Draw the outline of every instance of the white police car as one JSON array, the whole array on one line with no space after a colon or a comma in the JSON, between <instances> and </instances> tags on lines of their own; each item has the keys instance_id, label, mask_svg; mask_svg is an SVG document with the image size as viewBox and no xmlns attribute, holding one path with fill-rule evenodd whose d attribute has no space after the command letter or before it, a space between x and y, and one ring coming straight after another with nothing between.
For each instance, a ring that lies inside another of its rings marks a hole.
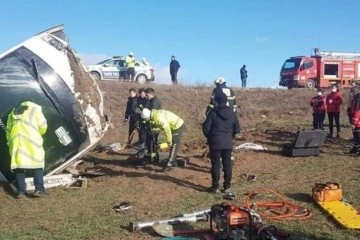
<instances>
[{"instance_id":1,"label":"white police car","mask_svg":"<svg viewBox=\"0 0 360 240\"><path fill-rule=\"evenodd\" d=\"M100 62L96 64L85 66L91 74L95 80L118 80L120 81L126 79L127 73L127 69L124 57L116 56L111 59L107 59ZM136 60L135 67L135 76L134 78L137 83L143 84L149 81L154 81L155 79L154 73L154 69L150 66L145 65L137 61Z\"/></svg>"}]
</instances>

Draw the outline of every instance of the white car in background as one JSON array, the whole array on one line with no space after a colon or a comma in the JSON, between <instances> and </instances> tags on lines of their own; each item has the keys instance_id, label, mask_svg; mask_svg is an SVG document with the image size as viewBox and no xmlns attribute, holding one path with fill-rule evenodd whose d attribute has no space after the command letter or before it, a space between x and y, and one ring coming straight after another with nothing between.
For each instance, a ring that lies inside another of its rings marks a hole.
<instances>
[{"instance_id":1,"label":"white car in background","mask_svg":"<svg viewBox=\"0 0 360 240\"><path fill-rule=\"evenodd\" d=\"M126 78L127 74L127 69L124 57L115 56L111 59L107 59L100 62L96 64L86 66L87 69L91 74L95 80L121 80ZM154 69L150 66L145 65L137 61L136 60L135 67L135 78L134 76L135 81L139 83L139 84L143 84L150 81L154 81L155 79L154 73Z\"/></svg>"}]
</instances>

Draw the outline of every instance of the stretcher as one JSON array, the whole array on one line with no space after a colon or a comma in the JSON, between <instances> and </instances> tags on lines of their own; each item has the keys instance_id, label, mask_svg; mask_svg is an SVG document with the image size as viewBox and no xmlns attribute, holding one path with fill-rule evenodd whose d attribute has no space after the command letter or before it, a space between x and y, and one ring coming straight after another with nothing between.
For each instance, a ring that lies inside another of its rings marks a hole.
<instances>
[{"instance_id":1,"label":"stretcher","mask_svg":"<svg viewBox=\"0 0 360 240\"><path fill-rule=\"evenodd\" d=\"M352 206L348 203L341 201L331 201L329 202L317 202L320 207L326 212L330 215L341 225L346 228L355 229L360 229L360 213Z\"/></svg>"}]
</instances>

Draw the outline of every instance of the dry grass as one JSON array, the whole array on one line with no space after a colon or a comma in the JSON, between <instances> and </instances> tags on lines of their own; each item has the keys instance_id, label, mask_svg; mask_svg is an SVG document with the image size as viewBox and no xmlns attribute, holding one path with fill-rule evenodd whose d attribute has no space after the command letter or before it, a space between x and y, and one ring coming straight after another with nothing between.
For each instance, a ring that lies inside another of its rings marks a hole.
<instances>
[{"instance_id":1,"label":"dry grass","mask_svg":"<svg viewBox=\"0 0 360 240\"><path fill-rule=\"evenodd\" d=\"M199 157L206 145L199 126L204 119L204 111L208 102L211 88L191 87L177 87L150 85L154 87L165 108L173 111L184 118L188 127L184 138L182 150L191 157L190 165L185 168L178 168L167 174L159 172L159 166L136 167L131 156L132 152L124 152L117 154L91 153L86 160L109 175L91 179L86 190L58 188L51 189L49 198L15 200L7 192L4 186L0 190L0 239L159 239L150 232L130 233L128 227L129 222L171 217L180 213L207 208L216 203L223 201L220 195L210 195L204 191L211 183L209 162ZM345 196L356 208L360 208L360 194L358 190L358 177L360 169L359 158L346 156L342 153L349 149L351 144L348 140L352 134L347 124L345 115L341 115L343 123L342 139L333 139L328 141L319 157L291 158L280 156L281 144L290 140L298 129L309 128L311 112L307 102L313 93L305 90L254 90L248 91L236 89L237 99L242 108L239 112L243 131L236 143L253 142L269 147L269 152L240 151L235 153L236 160L232 186L238 197L234 203L241 205L245 202L245 193L257 188L267 188L275 190L286 196L288 200L305 206L313 212L312 219L301 221L275 222L276 226L291 234L293 239L328 239L339 240L360 239L360 232L343 229L313 203L309 195L315 182L336 181L344 186ZM114 128L104 137L103 142L125 141L127 128L121 121L128 88L133 86L113 83L102 83L108 112L112 116ZM134 207L126 213L115 213L111 207L123 201L130 201ZM257 174L258 178L255 182L240 180L240 174Z\"/></svg>"}]
</instances>

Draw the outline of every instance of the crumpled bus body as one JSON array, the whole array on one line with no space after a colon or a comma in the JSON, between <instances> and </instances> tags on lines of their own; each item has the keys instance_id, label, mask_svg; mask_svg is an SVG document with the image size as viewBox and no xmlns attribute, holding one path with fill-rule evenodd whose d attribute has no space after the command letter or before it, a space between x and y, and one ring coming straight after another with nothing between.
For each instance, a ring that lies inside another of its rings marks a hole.
<instances>
[{"instance_id":1,"label":"crumpled bus body","mask_svg":"<svg viewBox=\"0 0 360 240\"><path fill-rule=\"evenodd\" d=\"M92 148L103 136L109 125L103 107L103 99L102 94L97 84L92 78L83 65L73 49L69 46L69 41L63 30L64 26L60 25L42 32L19 44L0 55L0 95L1 99L0 110L0 118L2 123L6 125L7 118L12 109L19 105L23 101L30 100L42 106L43 111L48 123L48 130L44 136L45 162L45 175L49 176L60 172ZM10 168L10 157L6 137L6 129L0 128L0 179L10 180L14 178Z\"/></svg>"}]
</instances>

